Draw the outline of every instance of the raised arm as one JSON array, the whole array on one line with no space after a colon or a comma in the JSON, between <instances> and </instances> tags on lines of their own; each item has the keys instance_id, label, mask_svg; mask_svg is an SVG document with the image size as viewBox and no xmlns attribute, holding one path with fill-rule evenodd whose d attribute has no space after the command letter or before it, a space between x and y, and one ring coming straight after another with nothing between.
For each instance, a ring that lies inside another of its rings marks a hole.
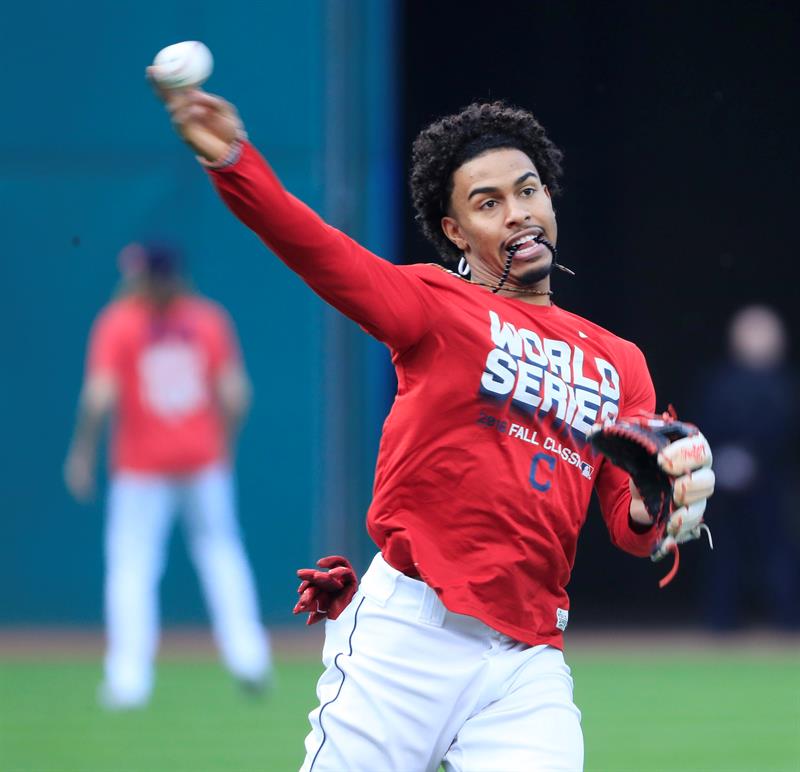
<instances>
[{"instance_id":1,"label":"raised arm","mask_svg":"<svg viewBox=\"0 0 800 772\"><path fill-rule=\"evenodd\" d=\"M402 351L417 342L433 324L439 311L427 287L415 272L381 259L341 232L326 223L308 207L286 191L268 164L248 142L235 108L220 98L195 89L182 91L160 91L177 132L195 151L209 170L213 181L222 198L238 218L255 232L291 269L297 273L325 300L397 351Z\"/></svg>"}]
</instances>

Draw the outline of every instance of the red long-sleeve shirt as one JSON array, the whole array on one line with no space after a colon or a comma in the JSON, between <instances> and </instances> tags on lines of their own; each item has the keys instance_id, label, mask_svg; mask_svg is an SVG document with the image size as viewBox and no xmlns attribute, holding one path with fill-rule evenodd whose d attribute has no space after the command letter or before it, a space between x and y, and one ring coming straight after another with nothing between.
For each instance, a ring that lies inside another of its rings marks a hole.
<instances>
[{"instance_id":1,"label":"red long-sleeve shirt","mask_svg":"<svg viewBox=\"0 0 800 772\"><path fill-rule=\"evenodd\" d=\"M656 535L651 530L642 534L630 528L628 476L593 452L584 435L597 418L654 410L656 395L642 354L634 345L555 305L541 306L492 293L432 264L401 266L382 260L330 225L286 191L253 146L246 144L238 162L211 173L217 189L232 211L320 296L390 348L398 379L398 392L383 430L367 527L386 560L398 570L422 576L451 611L467 614L522 642L561 646L569 602L566 589L593 487L613 542L632 554L648 556Z\"/></svg>"}]
</instances>

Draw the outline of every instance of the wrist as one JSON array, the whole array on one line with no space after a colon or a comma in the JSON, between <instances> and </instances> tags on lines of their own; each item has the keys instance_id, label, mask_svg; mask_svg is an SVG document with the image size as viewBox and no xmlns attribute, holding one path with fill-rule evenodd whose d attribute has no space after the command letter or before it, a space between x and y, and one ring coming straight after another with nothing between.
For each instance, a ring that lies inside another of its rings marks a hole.
<instances>
[{"instance_id":1,"label":"wrist","mask_svg":"<svg viewBox=\"0 0 800 772\"><path fill-rule=\"evenodd\" d=\"M236 137L236 138L222 150L216 154L216 160L212 160L198 155L197 160L205 167L210 170L220 170L237 163L241 156L243 151L243 141L247 139L245 134Z\"/></svg>"},{"instance_id":2,"label":"wrist","mask_svg":"<svg viewBox=\"0 0 800 772\"><path fill-rule=\"evenodd\" d=\"M646 528L652 525L653 519L648 512L642 499L638 494L632 496L629 511L629 516L630 520L638 525Z\"/></svg>"},{"instance_id":3,"label":"wrist","mask_svg":"<svg viewBox=\"0 0 800 772\"><path fill-rule=\"evenodd\" d=\"M629 527L635 534L644 534L651 530L653 526L653 521L648 518L646 522L635 519L631 513L629 513L628 522Z\"/></svg>"}]
</instances>

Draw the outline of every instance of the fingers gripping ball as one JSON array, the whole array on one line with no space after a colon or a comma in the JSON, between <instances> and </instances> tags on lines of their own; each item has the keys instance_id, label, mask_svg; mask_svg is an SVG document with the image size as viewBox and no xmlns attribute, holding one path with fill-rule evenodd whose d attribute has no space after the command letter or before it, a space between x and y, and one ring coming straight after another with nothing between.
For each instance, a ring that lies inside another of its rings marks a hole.
<instances>
[{"instance_id":1,"label":"fingers gripping ball","mask_svg":"<svg viewBox=\"0 0 800 772\"><path fill-rule=\"evenodd\" d=\"M307 625L311 625L325 618L336 620L350 602L357 589L358 578L349 561L342 556L328 556L317 561L318 567L329 570L301 569L296 572L301 581L298 591L300 597L293 610L293 614L308 613Z\"/></svg>"},{"instance_id":2,"label":"fingers gripping ball","mask_svg":"<svg viewBox=\"0 0 800 772\"><path fill-rule=\"evenodd\" d=\"M714 474L711 469L712 455L707 441L695 425L678 421L672 412L658 416L645 415L608 421L594 426L588 435L593 447L610 461L629 473L646 509L659 531L659 538L652 554L652 560L659 560L671 552L675 555L675 564L670 574L661 582L662 586L674 576L678 563L677 545L699 537L704 526L703 519L707 499L714 491Z\"/></svg>"},{"instance_id":3,"label":"fingers gripping ball","mask_svg":"<svg viewBox=\"0 0 800 772\"><path fill-rule=\"evenodd\" d=\"M152 77L161 88L168 89L193 88L199 86L209 78L213 70L213 57L207 46L198 41L184 41L169 46L159 51L153 62Z\"/></svg>"}]
</instances>

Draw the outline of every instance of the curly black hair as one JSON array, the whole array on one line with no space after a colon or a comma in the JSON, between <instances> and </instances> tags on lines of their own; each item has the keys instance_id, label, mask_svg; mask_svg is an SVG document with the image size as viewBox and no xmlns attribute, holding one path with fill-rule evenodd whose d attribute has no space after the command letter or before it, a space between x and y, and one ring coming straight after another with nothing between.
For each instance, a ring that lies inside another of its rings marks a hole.
<instances>
[{"instance_id":1,"label":"curly black hair","mask_svg":"<svg viewBox=\"0 0 800 772\"><path fill-rule=\"evenodd\" d=\"M547 136L544 128L530 112L498 101L472 103L456 114L439 119L420 132L413 144L410 186L417 219L425 235L434 245L446 264L453 264L460 259L461 253L442 231L441 220L447 213L453 188L453 174L463 164L487 150L505 148L516 148L527 154L533 162L543 182L553 194L559 192L558 181L562 173L562 153Z\"/></svg>"}]
</instances>

